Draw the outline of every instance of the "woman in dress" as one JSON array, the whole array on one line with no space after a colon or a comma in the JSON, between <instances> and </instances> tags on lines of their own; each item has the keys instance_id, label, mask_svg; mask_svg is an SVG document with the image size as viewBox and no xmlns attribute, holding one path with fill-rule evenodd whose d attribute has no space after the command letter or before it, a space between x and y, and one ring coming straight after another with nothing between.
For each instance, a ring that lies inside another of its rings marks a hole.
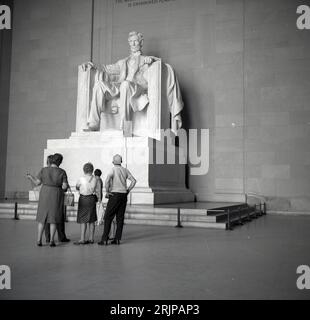
<instances>
[{"instance_id":1,"label":"woman in dress","mask_svg":"<svg viewBox=\"0 0 310 320\"><path fill-rule=\"evenodd\" d=\"M96 203L98 199L96 195L97 191L97 179L93 176L94 166L90 163L86 163L83 167L84 175L77 181L76 188L80 194L78 205L77 222L80 224L81 236L79 241L74 243L74 244L78 245L83 244L93 244L94 242L95 222L97 221L96 208ZM89 227L89 238L87 241L85 240L87 228L87 223Z\"/></svg>"},{"instance_id":2,"label":"woman in dress","mask_svg":"<svg viewBox=\"0 0 310 320\"><path fill-rule=\"evenodd\" d=\"M36 185L42 185L40 192L37 214L38 232L37 245L42 247L42 235L45 224L50 224L50 247L56 247L54 239L56 228L56 224L61 223L64 215L64 191L66 191L68 187L67 175L65 171L57 166L57 161L55 161L55 157L52 157L50 166L42 168L37 177L27 174L27 177Z\"/></svg>"},{"instance_id":3,"label":"woman in dress","mask_svg":"<svg viewBox=\"0 0 310 320\"><path fill-rule=\"evenodd\" d=\"M63 214L61 218L61 222L56 224L56 230L58 234L58 238L59 242L65 243L70 241L71 240L67 238L65 231L65 221L66 219L65 214L65 210L63 210ZM63 160L63 156L58 153L53 154L55 155L48 156L47 162L47 166L50 166L53 160L54 160L54 164L59 168ZM45 232L46 242L49 243L50 241L50 225L46 222L45 228Z\"/></svg>"}]
</instances>

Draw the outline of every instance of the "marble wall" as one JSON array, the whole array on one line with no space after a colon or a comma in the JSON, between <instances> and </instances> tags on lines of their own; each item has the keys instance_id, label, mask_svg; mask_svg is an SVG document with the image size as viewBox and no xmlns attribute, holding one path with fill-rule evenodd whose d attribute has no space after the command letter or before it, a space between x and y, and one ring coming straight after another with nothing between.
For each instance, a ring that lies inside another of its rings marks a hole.
<instances>
[{"instance_id":1,"label":"marble wall","mask_svg":"<svg viewBox=\"0 0 310 320\"><path fill-rule=\"evenodd\" d=\"M296 25L296 9L299 4L305 4L304 1L252 1L245 1L244 52L244 66L245 132L244 150L245 172L246 176L245 183L246 190L268 196L268 205L271 210L309 211L310 199L310 107L310 30L297 30Z\"/></svg>"},{"instance_id":2,"label":"marble wall","mask_svg":"<svg viewBox=\"0 0 310 320\"><path fill-rule=\"evenodd\" d=\"M208 174L201 176L189 176L189 185L199 200L242 200L245 193L251 193L267 196L269 209L296 211L308 210L310 182L310 149L309 144L310 124L310 49L310 30L296 30L296 7L304 1L292 0L153 0L94 0L94 26L92 51L90 43L91 17L91 0L68 1L28 1L16 0L16 17L14 25L8 159L6 193L28 190L29 184L21 179L27 168L34 173L42 163L42 152L48 138L65 138L74 130L75 116L77 64L87 59L92 52L94 63L110 63L128 55L127 36L130 30L142 31L145 37L144 53L159 56L174 67L180 82L186 108L183 115L186 128L210 128L210 168Z\"/></svg>"},{"instance_id":3,"label":"marble wall","mask_svg":"<svg viewBox=\"0 0 310 320\"><path fill-rule=\"evenodd\" d=\"M8 29L0 30L0 178L0 199L4 197L5 193L5 184L6 166L7 148L8 126L9 101L10 83L10 65L12 41L12 30ZM2 5L9 5L13 11L13 0L6 0L1 2Z\"/></svg>"},{"instance_id":4,"label":"marble wall","mask_svg":"<svg viewBox=\"0 0 310 320\"><path fill-rule=\"evenodd\" d=\"M27 191L31 187L29 182L25 177L26 171L35 174L42 165L43 153L47 139L68 137L75 127L77 84L77 65L82 61L89 60L91 49L91 0L26 0L15 0L15 9L14 14L10 102L8 139L8 148L6 178L6 193L8 197L28 195Z\"/></svg>"}]
</instances>

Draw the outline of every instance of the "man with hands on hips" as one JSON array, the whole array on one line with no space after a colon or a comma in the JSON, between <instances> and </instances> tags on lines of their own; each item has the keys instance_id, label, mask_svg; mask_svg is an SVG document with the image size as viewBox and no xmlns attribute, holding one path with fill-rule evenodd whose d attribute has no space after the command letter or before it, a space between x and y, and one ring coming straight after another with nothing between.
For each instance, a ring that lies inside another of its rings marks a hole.
<instances>
[{"instance_id":1,"label":"man with hands on hips","mask_svg":"<svg viewBox=\"0 0 310 320\"><path fill-rule=\"evenodd\" d=\"M101 241L97 244L102 245L108 245L109 233L110 233L111 223L116 215L116 230L115 237L111 244L120 244L123 229L125 212L127 203L127 196L136 184L136 179L132 175L128 169L122 166L122 157L117 154L113 157L113 162L114 166L107 176L105 183L106 193L106 197L109 199L106 208L104 226L104 230ZM127 189L127 180L132 181Z\"/></svg>"}]
</instances>

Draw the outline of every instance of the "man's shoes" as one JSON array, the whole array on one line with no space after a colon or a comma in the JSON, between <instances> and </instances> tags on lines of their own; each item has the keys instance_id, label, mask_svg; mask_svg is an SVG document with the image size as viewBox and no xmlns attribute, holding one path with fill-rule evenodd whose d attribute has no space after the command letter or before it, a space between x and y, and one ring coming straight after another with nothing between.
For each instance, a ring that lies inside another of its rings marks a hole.
<instances>
[{"instance_id":1,"label":"man's shoes","mask_svg":"<svg viewBox=\"0 0 310 320\"><path fill-rule=\"evenodd\" d=\"M66 238L62 240L59 242L65 243L70 242L70 239Z\"/></svg>"},{"instance_id":2,"label":"man's shoes","mask_svg":"<svg viewBox=\"0 0 310 320\"><path fill-rule=\"evenodd\" d=\"M50 244L50 247L56 247L56 245L54 241L53 240Z\"/></svg>"},{"instance_id":3,"label":"man's shoes","mask_svg":"<svg viewBox=\"0 0 310 320\"><path fill-rule=\"evenodd\" d=\"M107 240L106 241L102 241L98 242L98 245L108 245L109 244Z\"/></svg>"},{"instance_id":4,"label":"man's shoes","mask_svg":"<svg viewBox=\"0 0 310 320\"><path fill-rule=\"evenodd\" d=\"M41 247L42 246L42 242L40 241L38 241L37 244L37 246Z\"/></svg>"},{"instance_id":5,"label":"man's shoes","mask_svg":"<svg viewBox=\"0 0 310 320\"><path fill-rule=\"evenodd\" d=\"M116 245L120 245L120 240L119 239L115 239L110 243Z\"/></svg>"}]
</instances>

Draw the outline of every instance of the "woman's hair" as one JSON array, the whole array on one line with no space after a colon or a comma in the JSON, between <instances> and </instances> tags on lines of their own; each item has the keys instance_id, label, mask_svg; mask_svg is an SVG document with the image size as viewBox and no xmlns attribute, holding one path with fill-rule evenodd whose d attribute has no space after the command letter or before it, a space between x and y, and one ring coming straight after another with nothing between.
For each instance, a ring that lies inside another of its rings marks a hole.
<instances>
[{"instance_id":1,"label":"woman's hair","mask_svg":"<svg viewBox=\"0 0 310 320\"><path fill-rule=\"evenodd\" d=\"M55 153L52 158L52 163L58 166L60 166L60 164L61 164L63 160L63 156L61 154L57 153Z\"/></svg>"},{"instance_id":2,"label":"woman's hair","mask_svg":"<svg viewBox=\"0 0 310 320\"><path fill-rule=\"evenodd\" d=\"M102 171L99 169L95 169L94 174L96 176L100 177L102 175Z\"/></svg>"},{"instance_id":3,"label":"woman's hair","mask_svg":"<svg viewBox=\"0 0 310 320\"><path fill-rule=\"evenodd\" d=\"M54 156L53 155L49 155L48 157L47 155L47 161L46 162L47 166L50 166L53 162L53 158Z\"/></svg>"},{"instance_id":4,"label":"woman's hair","mask_svg":"<svg viewBox=\"0 0 310 320\"><path fill-rule=\"evenodd\" d=\"M85 174L92 174L94 170L93 164L91 163L86 163L85 165L84 163L83 170Z\"/></svg>"}]
</instances>

